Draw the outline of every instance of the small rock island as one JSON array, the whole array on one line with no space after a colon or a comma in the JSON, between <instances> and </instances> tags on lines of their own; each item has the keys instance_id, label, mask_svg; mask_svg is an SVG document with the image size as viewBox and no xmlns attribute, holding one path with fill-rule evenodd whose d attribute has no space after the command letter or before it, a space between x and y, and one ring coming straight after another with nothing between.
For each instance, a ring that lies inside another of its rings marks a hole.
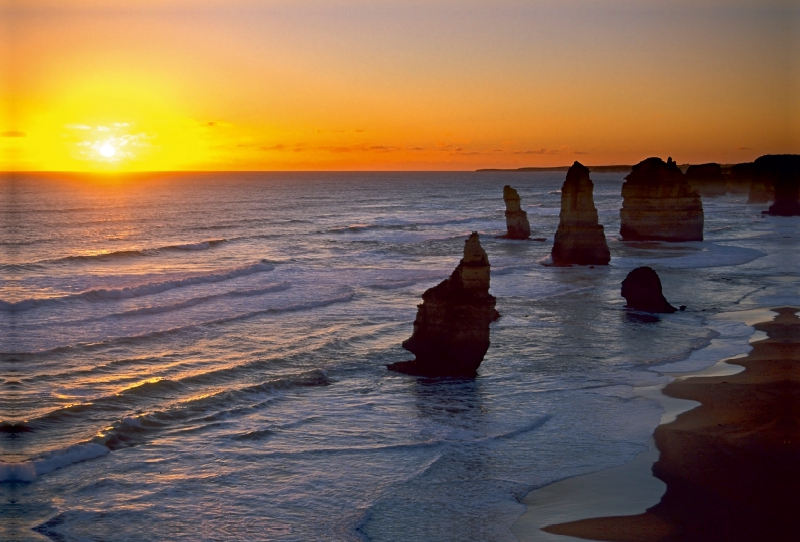
<instances>
[{"instance_id":1,"label":"small rock island","mask_svg":"<svg viewBox=\"0 0 800 542\"><path fill-rule=\"evenodd\" d=\"M496 298L489 293L490 279L490 266L488 258L480 243L478 233L474 231L466 241L463 257L451 276L423 293L423 303L419 305L412 336L402 344L403 348L413 353L417 359L389 364L388 369L403 373L420 376L437 376L470 377L475 375L490 345L490 323L501 317L495 308Z\"/></svg>"},{"instance_id":2,"label":"small rock island","mask_svg":"<svg viewBox=\"0 0 800 542\"><path fill-rule=\"evenodd\" d=\"M627 301L626 307L635 310L653 313L673 313L678 310L667 302L663 294L661 282L657 273L651 267L638 267L629 273L622 283L621 294Z\"/></svg>"},{"instance_id":3,"label":"small rock island","mask_svg":"<svg viewBox=\"0 0 800 542\"><path fill-rule=\"evenodd\" d=\"M530 225L527 217L527 213L521 209L520 201L520 197L517 191L507 184L503 189L503 196L506 207L505 215L507 224L507 233L503 238L512 239L524 240L529 238L531 233Z\"/></svg>"},{"instance_id":4,"label":"small rock island","mask_svg":"<svg viewBox=\"0 0 800 542\"><path fill-rule=\"evenodd\" d=\"M610 260L610 252L605 238L603 226L599 224L597 210L593 201L593 184L589 175L589 169L576 161L568 170L565 182L562 186L560 220L551 254L554 265L607 265Z\"/></svg>"},{"instance_id":5,"label":"small rock island","mask_svg":"<svg viewBox=\"0 0 800 542\"><path fill-rule=\"evenodd\" d=\"M690 187L681 170L670 157L666 163L661 158L653 157L645 160L634 166L631 172L626 178L622 188L623 204L620 214L621 222L620 234L624 241L640 241L644 240L676 242L687 241L703 241L704 214L700 195Z\"/></svg>"}]
</instances>

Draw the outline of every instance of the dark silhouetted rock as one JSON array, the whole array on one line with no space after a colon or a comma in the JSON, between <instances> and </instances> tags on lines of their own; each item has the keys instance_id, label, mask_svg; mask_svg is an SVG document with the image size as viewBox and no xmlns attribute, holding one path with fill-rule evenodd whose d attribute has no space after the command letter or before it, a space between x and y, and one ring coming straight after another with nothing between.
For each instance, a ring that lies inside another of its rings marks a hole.
<instances>
[{"instance_id":1,"label":"dark silhouetted rock","mask_svg":"<svg viewBox=\"0 0 800 542\"><path fill-rule=\"evenodd\" d=\"M753 162L742 163L731 166L727 178L727 192L733 194L749 194L753 177L754 167Z\"/></svg>"},{"instance_id":2,"label":"dark silhouetted rock","mask_svg":"<svg viewBox=\"0 0 800 542\"><path fill-rule=\"evenodd\" d=\"M607 265L610 260L610 252L605 238L603 226L598 223L598 214L593 201L593 184L589 176L589 169L576 161L569 169L561 192L561 201L560 222L555 236L552 254L553 265Z\"/></svg>"},{"instance_id":3,"label":"dark silhouetted rock","mask_svg":"<svg viewBox=\"0 0 800 542\"><path fill-rule=\"evenodd\" d=\"M626 307L635 310L654 313L675 313L677 309L669 304L663 295L661 282L656 272L651 267L639 267L629 273L622 283L621 294L627 301Z\"/></svg>"},{"instance_id":4,"label":"dark silhouetted rock","mask_svg":"<svg viewBox=\"0 0 800 542\"><path fill-rule=\"evenodd\" d=\"M412 336L401 345L417 357L412 361L389 364L388 369L408 374L424 376L474 376L490 345L490 324L500 316L495 307L496 299L489 294L490 276L490 266L487 255L481 246L477 232L473 232L466 242L464 256L450 277L422 294L423 303L419 305Z\"/></svg>"},{"instance_id":5,"label":"dark silhouetted rock","mask_svg":"<svg viewBox=\"0 0 800 542\"><path fill-rule=\"evenodd\" d=\"M624 241L652 240L657 241L698 241L703 239L704 214L700 195L690 187L683 173L671 158L666 162L658 158L649 158L636 165L627 177L622 187L623 205L620 212L621 224L620 233Z\"/></svg>"},{"instance_id":6,"label":"dark silhouetted rock","mask_svg":"<svg viewBox=\"0 0 800 542\"><path fill-rule=\"evenodd\" d=\"M766 213L773 216L800 216L800 202L797 198L800 194L800 155L766 155L759 158L754 162L755 168L754 182L771 183L774 189L774 202Z\"/></svg>"},{"instance_id":7,"label":"dark silhouetted rock","mask_svg":"<svg viewBox=\"0 0 800 542\"><path fill-rule=\"evenodd\" d=\"M516 190L507 184L503 190L503 196L506 207L505 213L507 225L507 233L504 237L510 239L518 239L523 240L529 238L531 232L529 222L527 218L527 213L521 209L520 198Z\"/></svg>"},{"instance_id":8,"label":"dark silhouetted rock","mask_svg":"<svg viewBox=\"0 0 800 542\"><path fill-rule=\"evenodd\" d=\"M691 188L695 190L703 197L716 197L725 195L728 190L726 179L722 172L722 167L716 163L706 163L708 164L693 165L689 166L686 172L686 178Z\"/></svg>"}]
</instances>

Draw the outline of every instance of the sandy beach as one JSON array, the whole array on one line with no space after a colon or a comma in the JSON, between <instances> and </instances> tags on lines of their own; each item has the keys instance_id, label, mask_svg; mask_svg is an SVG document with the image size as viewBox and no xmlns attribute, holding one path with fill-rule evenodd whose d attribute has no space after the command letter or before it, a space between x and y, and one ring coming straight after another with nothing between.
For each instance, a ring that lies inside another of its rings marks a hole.
<instances>
[{"instance_id":1,"label":"sandy beach","mask_svg":"<svg viewBox=\"0 0 800 542\"><path fill-rule=\"evenodd\" d=\"M755 324L756 329L768 337L753 343L753 350L748 356L735 360L746 369L736 375L710 376L676 380L663 390L668 397L700 402L700 406L680 415L671 423L659 425L653 436L660 455L652 471L668 488L659 503L639 515L612 515L550 525L543 529L546 533L593 540L623 541L712 540L797 540L800 536L800 526L795 518L800 500L796 488L800 475L797 459L800 455L800 409L798 399L800 392L797 361L800 355L800 321L796 308L773 309L777 314L773 320Z\"/></svg>"}]
</instances>

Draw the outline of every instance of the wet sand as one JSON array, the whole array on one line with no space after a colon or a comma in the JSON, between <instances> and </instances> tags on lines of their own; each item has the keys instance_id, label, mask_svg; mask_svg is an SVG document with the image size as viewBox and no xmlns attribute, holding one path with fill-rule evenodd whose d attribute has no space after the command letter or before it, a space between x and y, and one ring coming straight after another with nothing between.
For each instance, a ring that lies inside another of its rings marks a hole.
<instances>
[{"instance_id":1,"label":"wet sand","mask_svg":"<svg viewBox=\"0 0 800 542\"><path fill-rule=\"evenodd\" d=\"M755 324L756 329L767 334L768 338L752 343L753 350L748 356L735 360L746 369L735 375L691 378L674 381L663 390L668 397L701 402L700 406L678 416L674 422L659 426L653 435L660 455L653 467L653 474L667 485L666 492L659 503L638 515L598 517L548 526L542 529L548 533L594 540L642 542L669 541L704 541L800 540L800 404L800 321L794 308L782 308L772 321Z\"/></svg>"}]
</instances>

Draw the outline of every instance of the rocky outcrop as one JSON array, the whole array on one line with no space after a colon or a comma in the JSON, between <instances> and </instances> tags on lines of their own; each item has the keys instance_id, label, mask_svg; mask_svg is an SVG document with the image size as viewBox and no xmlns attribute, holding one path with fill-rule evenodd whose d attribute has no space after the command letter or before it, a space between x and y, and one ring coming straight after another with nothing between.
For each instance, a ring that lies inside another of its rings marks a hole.
<instances>
[{"instance_id":1,"label":"rocky outcrop","mask_svg":"<svg viewBox=\"0 0 800 542\"><path fill-rule=\"evenodd\" d=\"M752 182L754 166L752 162L732 165L727 176L727 192L733 194L749 194Z\"/></svg>"},{"instance_id":2,"label":"rocky outcrop","mask_svg":"<svg viewBox=\"0 0 800 542\"><path fill-rule=\"evenodd\" d=\"M774 216L800 216L800 202L797 198L800 194L800 155L766 155L757 159L754 163L755 168L754 183L772 184L774 191L774 202L765 213Z\"/></svg>"},{"instance_id":3,"label":"rocky outcrop","mask_svg":"<svg viewBox=\"0 0 800 542\"><path fill-rule=\"evenodd\" d=\"M569 169L561 191L561 203L560 220L551 254L554 265L607 265L610 260L610 252L605 238L603 226L598 223L598 214L593 201L593 184L589 175L589 169L576 161Z\"/></svg>"},{"instance_id":4,"label":"rocky outcrop","mask_svg":"<svg viewBox=\"0 0 800 542\"><path fill-rule=\"evenodd\" d=\"M465 244L464 256L450 277L422 294L423 303L419 305L412 336L402 344L403 348L413 353L417 359L388 365L388 369L408 374L424 376L474 376L490 345L490 324L500 316L495 307L496 299L489 294L490 276L490 266L487 255L481 246L477 232L473 232Z\"/></svg>"},{"instance_id":5,"label":"rocky outcrop","mask_svg":"<svg viewBox=\"0 0 800 542\"><path fill-rule=\"evenodd\" d=\"M505 215L507 224L507 233L503 238L524 240L529 238L531 233L529 222L527 218L527 213L521 209L520 202L520 198L516 190L507 184L503 189L503 196L506 207Z\"/></svg>"},{"instance_id":6,"label":"rocky outcrop","mask_svg":"<svg viewBox=\"0 0 800 542\"><path fill-rule=\"evenodd\" d=\"M636 165L627 177L622 187L623 205L620 212L621 224L620 233L623 240L628 241L648 240L665 241L698 241L703 239L704 214L700 195L689 186L684 175L671 158L666 162L658 158L649 158Z\"/></svg>"},{"instance_id":7,"label":"rocky outcrop","mask_svg":"<svg viewBox=\"0 0 800 542\"><path fill-rule=\"evenodd\" d=\"M675 313L677 309L669 304L663 295L661 282L656 272L651 267L639 267L629 273L622 283L621 294L627 301L626 307L635 310L654 313Z\"/></svg>"},{"instance_id":8,"label":"rocky outcrop","mask_svg":"<svg viewBox=\"0 0 800 542\"><path fill-rule=\"evenodd\" d=\"M707 164L693 165L689 166L685 175L690 187L704 197L716 197L725 195L728 190L726 179L723 175L722 168L718 163L708 163Z\"/></svg>"}]
</instances>

